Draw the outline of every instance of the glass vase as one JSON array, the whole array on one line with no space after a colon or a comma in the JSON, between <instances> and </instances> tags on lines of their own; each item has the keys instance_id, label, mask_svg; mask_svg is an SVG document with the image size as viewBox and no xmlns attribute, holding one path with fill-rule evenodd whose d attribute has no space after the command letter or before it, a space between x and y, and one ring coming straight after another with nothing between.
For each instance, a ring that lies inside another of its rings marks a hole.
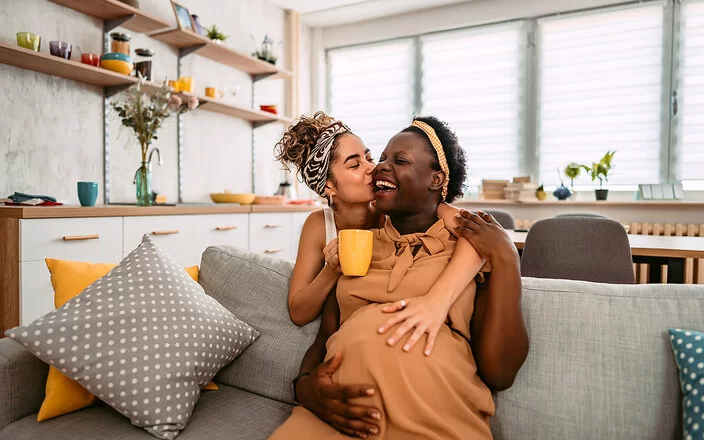
<instances>
[{"instance_id":1,"label":"glass vase","mask_svg":"<svg viewBox=\"0 0 704 440\"><path fill-rule=\"evenodd\" d=\"M140 167L137 171L135 177L137 206L148 206L152 205L151 171L148 166L148 162L142 162Z\"/></svg>"}]
</instances>

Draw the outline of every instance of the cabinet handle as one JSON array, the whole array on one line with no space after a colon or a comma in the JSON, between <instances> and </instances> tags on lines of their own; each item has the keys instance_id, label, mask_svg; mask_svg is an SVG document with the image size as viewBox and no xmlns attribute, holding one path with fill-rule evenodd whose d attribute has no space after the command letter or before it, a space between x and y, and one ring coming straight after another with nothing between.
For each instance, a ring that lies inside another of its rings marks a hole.
<instances>
[{"instance_id":1,"label":"cabinet handle","mask_svg":"<svg viewBox=\"0 0 704 440\"><path fill-rule=\"evenodd\" d=\"M271 229L278 228L282 227L284 225L276 224L267 224L263 227Z\"/></svg>"},{"instance_id":2,"label":"cabinet handle","mask_svg":"<svg viewBox=\"0 0 704 440\"><path fill-rule=\"evenodd\" d=\"M218 231L224 231L233 230L239 228L236 226L219 226L215 228Z\"/></svg>"},{"instance_id":3,"label":"cabinet handle","mask_svg":"<svg viewBox=\"0 0 704 440\"><path fill-rule=\"evenodd\" d=\"M263 253L268 254L274 254L279 252L282 250L277 248L278 249L268 249L263 251Z\"/></svg>"},{"instance_id":4,"label":"cabinet handle","mask_svg":"<svg viewBox=\"0 0 704 440\"><path fill-rule=\"evenodd\" d=\"M97 234L91 234L93 235L72 236L64 236L63 239L65 241L77 241L92 240L99 239L99 235Z\"/></svg>"},{"instance_id":5,"label":"cabinet handle","mask_svg":"<svg viewBox=\"0 0 704 440\"><path fill-rule=\"evenodd\" d=\"M154 231L150 234L153 235L170 235L177 234L181 231L177 230L165 230L161 231Z\"/></svg>"}]
</instances>

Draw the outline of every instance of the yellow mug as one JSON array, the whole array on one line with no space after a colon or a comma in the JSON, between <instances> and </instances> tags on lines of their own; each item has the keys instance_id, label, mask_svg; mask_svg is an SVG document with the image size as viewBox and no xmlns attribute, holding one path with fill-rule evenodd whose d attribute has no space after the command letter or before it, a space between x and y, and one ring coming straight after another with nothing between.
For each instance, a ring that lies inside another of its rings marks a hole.
<instances>
[{"instance_id":1,"label":"yellow mug","mask_svg":"<svg viewBox=\"0 0 704 440\"><path fill-rule=\"evenodd\" d=\"M207 97L215 99L219 99L223 97L224 93L224 92L218 90L217 88L213 87L206 87L205 89L205 93Z\"/></svg>"},{"instance_id":2,"label":"yellow mug","mask_svg":"<svg viewBox=\"0 0 704 440\"><path fill-rule=\"evenodd\" d=\"M180 78L178 82L180 91L183 92L192 93L194 90L194 81L193 77L189 76L184 76Z\"/></svg>"},{"instance_id":3,"label":"yellow mug","mask_svg":"<svg viewBox=\"0 0 704 440\"><path fill-rule=\"evenodd\" d=\"M348 229L339 231L339 259L342 271L345 276L366 276L371 262L373 246L373 231L365 230Z\"/></svg>"}]
</instances>

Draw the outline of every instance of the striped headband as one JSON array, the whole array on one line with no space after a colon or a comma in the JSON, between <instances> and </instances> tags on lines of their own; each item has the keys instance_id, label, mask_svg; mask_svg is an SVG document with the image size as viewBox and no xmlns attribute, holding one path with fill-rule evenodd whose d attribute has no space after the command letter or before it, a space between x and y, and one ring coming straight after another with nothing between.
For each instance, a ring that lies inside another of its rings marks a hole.
<instances>
[{"instance_id":1,"label":"striped headband","mask_svg":"<svg viewBox=\"0 0 704 440\"><path fill-rule=\"evenodd\" d=\"M441 169L445 175L445 179L442 190L442 197L444 201L448 193L448 187L450 179L450 173L445 153L442 144L433 128L426 123L418 120L413 120L412 126L419 128L426 134L437 154Z\"/></svg>"},{"instance_id":2,"label":"striped headband","mask_svg":"<svg viewBox=\"0 0 704 440\"><path fill-rule=\"evenodd\" d=\"M325 186L330 164L330 159L332 147L337 136L351 130L340 121L336 121L328 126L322 133L317 141L315 146L307 158L302 174L306 184L319 195L325 197Z\"/></svg>"}]
</instances>

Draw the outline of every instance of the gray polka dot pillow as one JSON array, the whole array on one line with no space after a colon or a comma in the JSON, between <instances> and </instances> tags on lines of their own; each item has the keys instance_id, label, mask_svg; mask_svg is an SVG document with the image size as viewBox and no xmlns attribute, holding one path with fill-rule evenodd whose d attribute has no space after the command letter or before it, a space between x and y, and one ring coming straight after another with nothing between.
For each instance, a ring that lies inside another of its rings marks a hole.
<instances>
[{"instance_id":1,"label":"gray polka dot pillow","mask_svg":"<svg viewBox=\"0 0 704 440\"><path fill-rule=\"evenodd\" d=\"M200 388L208 383L220 369L232 361L259 336L259 332L234 316L214 299L206 295L200 285L193 280L145 235L141 244L110 272L60 308L26 326L9 330L6 335L24 345L42 360L54 366L139 426L161 439L173 439L184 429L200 396Z\"/></svg>"}]
</instances>

